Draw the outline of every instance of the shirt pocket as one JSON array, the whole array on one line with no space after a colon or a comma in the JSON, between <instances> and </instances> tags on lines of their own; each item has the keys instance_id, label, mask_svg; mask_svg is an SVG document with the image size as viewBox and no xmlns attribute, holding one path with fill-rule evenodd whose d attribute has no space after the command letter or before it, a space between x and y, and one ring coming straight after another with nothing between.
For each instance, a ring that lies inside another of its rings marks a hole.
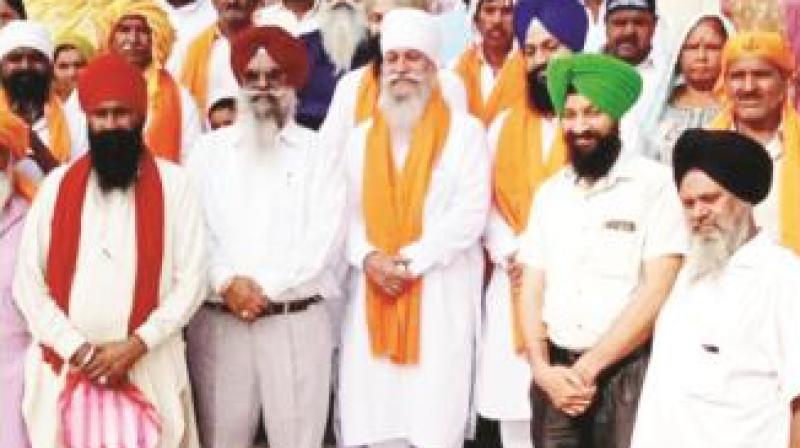
<instances>
[{"instance_id":1,"label":"shirt pocket","mask_svg":"<svg viewBox=\"0 0 800 448\"><path fill-rule=\"evenodd\" d=\"M716 346L699 344L685 347L688 352L685 365L675 365L675 371L680 377L684 389L688 395L700 400L712 403L722 404L729 403L732 399L727 395L728 387L727 374L730 370L730 361L727 355L721 353Z\"/></svg>"},{"instance_id":2,"label":"shirt pocket","mask_svg":"<svg viewBox=\"0 0 800 448\"><path fill-rule=\"evenodd\" d=\"M590 251L587 255L590 261L590 270L599 276L610 279L636 281L638 277L641 260L641 235L639 230L622 230L603 227L595 232L592 243L589 245Z\"/></svg>"}]
</instances>

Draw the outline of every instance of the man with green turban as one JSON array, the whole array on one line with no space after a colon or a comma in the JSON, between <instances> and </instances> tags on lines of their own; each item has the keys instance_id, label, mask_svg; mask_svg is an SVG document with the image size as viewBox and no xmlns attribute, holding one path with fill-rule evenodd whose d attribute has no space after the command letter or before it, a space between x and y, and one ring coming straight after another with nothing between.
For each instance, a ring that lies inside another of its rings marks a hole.
<instances>
[{"instance_id":1,"label":"man with green turban","mask_svg":"<svg viewBox=\"0 0 800 448\"><path fill-rule=\"evenodd\" d=\"M521 238L518 260L526 267L522 288L522 326L534 383L531 394L533 415L532 434L536 448L563 446L603 448L628 448L640 391L649 356L652 327L660 308L672 286L688 246L678 197L668 169L622 148L618 123L639 97L642 80L632 67L608 55L579 54L551 60L546 75L549 93L564 132L569 164L542 184L535 197L530 222Z\"/></svg>"}]
</instances>

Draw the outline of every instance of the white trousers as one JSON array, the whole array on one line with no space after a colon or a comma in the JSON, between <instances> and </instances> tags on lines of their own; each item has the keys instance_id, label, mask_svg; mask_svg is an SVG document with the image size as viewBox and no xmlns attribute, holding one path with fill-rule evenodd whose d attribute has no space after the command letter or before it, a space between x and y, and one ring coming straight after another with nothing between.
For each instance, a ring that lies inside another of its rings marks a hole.
<instances>
[{"instance_id":1,"label":"white trousers","mask_svg":"<svg viewBox=\"0 0 800 448\"><path fill-rule=\"evenodd\" d=\"M323 304L316 304L301 312L264 317L251 324L243 322L228 313L201 307L187 329L189 366L196 396L196 404L202 444L203 448L252 448L260 411L271 448L319 448L323 442L329 399L332 346L329 316Z\"/></svg>"}]
</instances>

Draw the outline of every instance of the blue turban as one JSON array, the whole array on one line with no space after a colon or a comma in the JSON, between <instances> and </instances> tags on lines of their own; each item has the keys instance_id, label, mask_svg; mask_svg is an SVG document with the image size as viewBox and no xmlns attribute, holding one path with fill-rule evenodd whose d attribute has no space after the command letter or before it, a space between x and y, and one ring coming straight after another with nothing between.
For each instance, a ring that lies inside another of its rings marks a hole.
<instances>
[{"instance_id":1,"label":"blue turban","mask_svg":"<svg viewBox=\"0 0 800 448\"><path fill-rule=\"evenodd\" d=\"M532 21L536 19L543 25L546 30L574 52L582 51L585 41L588 28L588 19L584 8L575 0L521 0L515 5L514 22L514 31L520 47L524 47L529 27Z\"/></svg>"}]
</instances>

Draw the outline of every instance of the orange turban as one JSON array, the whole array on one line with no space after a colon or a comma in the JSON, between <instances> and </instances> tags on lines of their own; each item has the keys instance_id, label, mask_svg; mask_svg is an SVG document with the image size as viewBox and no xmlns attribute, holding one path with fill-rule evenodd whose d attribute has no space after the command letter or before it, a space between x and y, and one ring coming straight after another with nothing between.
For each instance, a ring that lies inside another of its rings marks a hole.
<instances>
[{"instance_id":1,"label":"orange turban","mask_svg":"<svg viewBox=\"0 0 800 448\"><path fill-rule=\"evenodd\" d=\"M795 63L789 42L779 32L759 31L747 31L732 36L727 42L724 48L722 58L722 73L726 74L730 64L744 57L756 57L763 58L786 74L794 73Z\"/></svg>"},{"instance_id":2,"label":"orange turban","mask_svg":"<svg viewBox=\"0 0 800 448\"><path fill-rule=\"evenodd\" d=\"M139 113L142 117L146 116L148 99L146 82L140 71L121 56L115 53L108 53L94 59L88 64L79 77L77 86L79 101L82 109L88 114L102 103L108 101L117 101Z\"/></svg>"},{"instance_id":3,"label":"orange turban","mask_svg":"<svg viewBox=\"0 0 800 448\"><path fill-rule=\"evenodd\" d=\"M273 26L265 26L263 27L252 27L237 34L233 39L231 45L231 67L237 79L241 85L243 75L248 65L259 49L264 49L275 62L286 72L289 85L296 89L302 88L305 84L308 76L309 68L307 49L303 41L294 37L279 27Z\"/></svg>"},{"instance_id":4,"label":"orange turban","mask_svg":"<svg viewBox=\"0 0 800 448\"><path fill-rule=\"evenodd\" d=\"M163 67L171 52L177 36L167 14L161 6L152 0L116 0L103 8L109 9L107 13L111 19L109 33L107 39L110 40L112 32L122 18L133 16L139 16L145 19L152 31L153 60L157 63L159 67Z\"/></svg>"}]
</instances>

